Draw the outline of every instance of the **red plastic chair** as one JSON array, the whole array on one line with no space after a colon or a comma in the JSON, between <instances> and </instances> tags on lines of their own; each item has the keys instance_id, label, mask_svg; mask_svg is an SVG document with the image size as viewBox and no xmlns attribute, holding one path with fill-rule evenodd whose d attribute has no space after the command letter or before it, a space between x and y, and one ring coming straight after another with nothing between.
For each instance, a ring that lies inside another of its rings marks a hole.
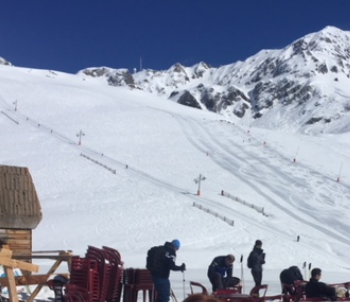
<instances>
[{"instance_id":1,"label":"red plastic chair","mask_svg":"<svg viewBox=\"0 0 350 302\"><path fill-rule=\"evenodd\" d=\"M136 270L132 268L129 268L124 270L123 279L123 302L130 302L132 298L133 293L133 289L135 276L135 272Z\"/></svg>"},{"instance_id":2,"label":"red plastic chair","mask_svg":"<svg viewBox=\"0 0 350 302\"><path fill-rule=\"evenodd\" d=\"M93 302L92 296L91 295L89 291L85 288L81 287L71 284L67 284L66 287L66 302Z\"/></svg>"},{"instance_id":3,"label":"red plastic chair","mask_svg":"<svg viewBox=\"0 0 350 302\"><path fill-rule=\"evenodd\" d=\"M320 298L302 298L298 301L308 302L306 301L311 302L326 301L331 301L327 298L323 298L319 297Z\"/></svg>"},{"instance_id":4,"label":"red plastic chair","mask_svg":"<svg viewBox=\"0 0 350 302\"><path fill-rule=\"evenodd\" d=\"M205 287L200 283L192 281L188 282L190 283L190 286L191 294L199 293L194 291L194 287L199 287L201 290L201 292L198 292L206 295L209 295L207 290L206 287Z\"/></svg>"},{"instance_id":5,"label":"red plastic chair","mask_svg":"<svg viewBox=\"0 0 350 302\"><path fill-rule=\"evenodd\" d=\"M261 298L266 296L266 291L267 293L268 286L267 284L263 284L263 285L253 287L250 292L249 295L251 296L255 296ZM260 292L263 291L263 293L261 296Z\"/></svg>"},{"instance_id":6,"label":"red plastic chair","mask_svg":"<svg viewBox=\"0 0 350 302\"><path fill-rule=\"evenodd\" d=\"M132 298L132 302L137 302L138 294L141 291L143 295L143 302L146 302L148 296L149 302L153 302L155 297L155 290L153 284L151 273L146 269L137 269L135 273L134 283L132 292L133 292Z\"/></svg>"},{"instance_id":7,"label":"red plastic chair","mask_svg":"<svg viewBox=\"0 0 350 302\"><path fill-rule=\"evenodd\" d=\"M302 299L302 298L305 294L305 286L307 283L307 281L303 281L299 280L294 282L295 290L295 295L293 297L293 301L297 302Z\"/></svg>"},{"instance_id":8,"label":"red plastic chair","mask_svg":"<svg viewBox=\"0 0 350 302\"><path fill-rule=\"evenodd\" d=\"M296 294L296 290L295 286L291 284L281 283L282 293L282 298L283 302L290 302L295 299L294 298Z\"/></svg>"}]
</instances>

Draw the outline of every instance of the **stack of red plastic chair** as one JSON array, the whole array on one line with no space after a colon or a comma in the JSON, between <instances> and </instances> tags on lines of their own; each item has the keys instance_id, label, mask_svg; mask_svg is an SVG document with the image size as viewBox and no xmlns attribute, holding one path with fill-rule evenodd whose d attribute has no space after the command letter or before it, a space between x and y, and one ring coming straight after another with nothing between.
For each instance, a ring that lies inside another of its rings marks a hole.
<instances>
[{"instance_id":1,"label":"stack of red plastic chair","mask_svg":"<svg viewBox=\"0 0 350 302\"><path fill-rule=\"evenodd\" d=\"M72 258L70 280L66 287L66 298L67 302L98 302L99 293L100 291L99 280L99 276L98 265L96 261L91 259L81 258L76 256Z\"/></svg>"},{"instance_id":2,"label":"stack of red plastic chair","mask_svg":"<svg viewBox=\"0 0 350 302\"><path fill-rule=\"evenodd\" d=\"M124 272L124 277L123 281L124 287L123 302L137 302L138 298L138 293L142 291L143 297L143 302L146 302L147 298L149 302L154 302L156 294L153 284L151 275L149 271L145 269L126 269Z\"/></svg>"},{"instance_id":3,"label":"stack of red plastic chair","mask_svg":"<svg viewBox=\"0 0 350 302\"><path fill-rule=\"evenodd\" d=\"M120 302L122 290L123 268L123 263L121 259L120 253L114 249L109 247L103 246L103 251L107 260L108 260L111 267L110 276L110 280L107 291L106 300L108 302Z\"/></svg>"},{"instance_id":4,"label":"stack of red plastic chair","mask_svg":"<svg viewBox=\"0 0 350 302\"><path fill-rule=\"evenodd\" d=\"M112 265L107 261L105 254L103 250L99 248L91 246L88 246L88 249L86 253L86 258L91 260L95 260L98 266L99 278L98 277L99 286L100 292L99 290L98 297L96 297L96 302L105 302L107 297L108 289L110 281Z\"/></svg>"},{"instance_id":5,"label":"stack of red plastic chair","mask_svg":"<svg viewBox=\"0 0 350 302\"><path fill-rule=\"evenodd\" d=\"M147 294L149 298L149 302L153 302L154 300L154 288L152 278L150 272L146 269L137 269L135 275L133 291L133 298L132 302L137 302L138 293L140 290L143 294L143 302L146 302L147 298Z\"/></svg>"},{"instance_id":6,"label":"stack of red plastic chair","mask_svg":"<svg viewBox=\"0 0 350 302\"><path fill-rule=\"evenodd\" d=\"M116 250L105 246L101 249L93 246L88 246L85 258L75 257L72 258L71 273L71 278L69 282L66 286L66 292L67 302L120 302L122 287L123 265L119 252Z\"/></svg>"},{"instance_id":7,"label":"stack of red plastic chair","mask_svg":"<svg viewBox=\"0 0 350 302\"><path fill-rule=\"evenodd\" d=\"M129 269L125 269L123 275L123 302L131 302L132 300L133 290L135 274L135 269L131 268L127 268Z\"/></svg>"}]
</instances>

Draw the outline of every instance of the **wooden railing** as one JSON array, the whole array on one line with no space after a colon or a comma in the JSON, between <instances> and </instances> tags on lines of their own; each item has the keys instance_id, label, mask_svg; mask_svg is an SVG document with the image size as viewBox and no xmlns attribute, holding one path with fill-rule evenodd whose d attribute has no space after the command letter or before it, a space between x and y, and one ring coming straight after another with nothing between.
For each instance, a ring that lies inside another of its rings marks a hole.
<instances>
[{"instance_id":1,"label":"wooden railing","mask_svg":"<svg viewBox=\"0 0 350 302\"><path fill-rule=\"evenodd\" d=\"M18 302L16 286L37 285L33 292L30 295L27 302L32 302L51 276L55 274L55 272L62 262L67 262L68 267L67 269L67 273L59 273L68 278L70 270L72 255L73 257L72 251L57 250L53 251L38 251L34 252L30 255L20 255L16 256L16 259L12 259L12 251L3 247L0 251L0 265L3 265L5 269L6 277L0 278L1 287L8 287L9 291L9 298L10 302ZM46 274L28 274L28 272L39 272L39 266L25 261L31 261L34 259L47 259L55 261ZM23 272L23 276L14 276L13 268L19 268Z\"/></svg>"}]
</instances>

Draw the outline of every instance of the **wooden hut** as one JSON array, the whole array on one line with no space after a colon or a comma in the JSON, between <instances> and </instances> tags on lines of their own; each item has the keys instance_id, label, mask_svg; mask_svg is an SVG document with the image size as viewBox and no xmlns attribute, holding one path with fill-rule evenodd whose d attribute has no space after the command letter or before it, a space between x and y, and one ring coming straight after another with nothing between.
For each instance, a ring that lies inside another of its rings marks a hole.
<instances>
[{"instance_id":1,"label":"wooden hut","mask_svg":"<svg viewBox=\"0 0 350 302\"><path fill-rule=\"evenodd\" d=\"M0 240L2 244L7 244L13 252L13 259L17 256L27 256L32 254L32 230L36 228L42 218L41 206L28 168L22 167L8 166L0 165Z\"/></svg>"}]
</instances>

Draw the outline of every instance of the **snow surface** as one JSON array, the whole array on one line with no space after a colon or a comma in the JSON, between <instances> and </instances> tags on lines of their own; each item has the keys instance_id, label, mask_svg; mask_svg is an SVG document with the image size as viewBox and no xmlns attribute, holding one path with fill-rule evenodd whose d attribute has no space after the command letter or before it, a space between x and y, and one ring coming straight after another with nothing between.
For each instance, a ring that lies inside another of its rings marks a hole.
<instances>
[{"instance_id":1,"label":"snow surface","mask_svg":"<svg viewBox=\"0 0 350 302\"><path fill-rule=\"evenodd\" d=\"M215 256L231 253L236 255L234 275L244 279L245 293L253 286L252 276L246 266L246 259L256 239L261 239L267 256L262 282L269 284L268 294L280 293L278 276L281 270L292 265L302 266L304 261L324 270L323 281L331 283L349 281L350 258L348 250L350 243L349 209L350 205L350 134L307 136L257 128L250 128L224 120L222 116L183 106L148 93L123 87L108 87L98 79L52 71L0 66L0 164L29 167L42 206L43 220L33 232L33 250L73 250L74 254L83 256L89 245L100 247L104 245L119 249L126 267L144 268L147 249L178 237L182 244L177 256L177 264L186 263L187 271L183 274L172 271L171 280L175 293L180 300L184 297L183 280L185 280L185 292L189 293L188 281L193 280L210 287L206 275L207 267ZM222 190L258 207L264 207L266 216L249 207L221 195ZM193 206L194 202L234 222L234 226ZM195 196L198 188L194 180L201 174L207 178L201 183L201 196ZM43 288L37 300L48 300L54 293ZM36 261L41 267L40 273L46 272L52 261ZM81 146L77 135L80 131L84 133ZM239 263L240 255L244 256L243 264ZM302 239L296 243L297 234ZM96 164L86 156L100 163Z\"/></svg>"}]
</instances>

